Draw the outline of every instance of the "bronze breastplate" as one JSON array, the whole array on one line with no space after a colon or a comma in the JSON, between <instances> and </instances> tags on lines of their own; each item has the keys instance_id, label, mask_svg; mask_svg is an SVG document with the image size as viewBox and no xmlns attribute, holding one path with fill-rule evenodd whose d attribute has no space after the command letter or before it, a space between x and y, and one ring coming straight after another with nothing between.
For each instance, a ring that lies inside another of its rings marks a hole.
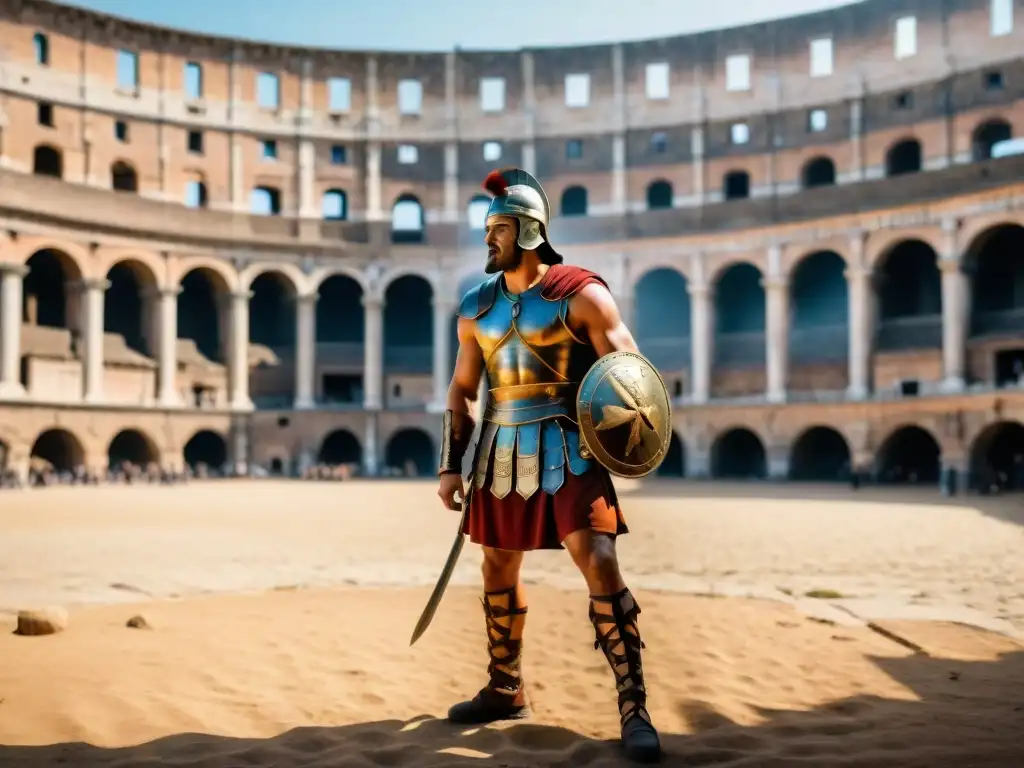
<instances>
[{"instance_id":1,"label":"bronze breastplate","mask_svg":"<svg viewBox=\"0 0 1024 768\"><path fill-rule=\"evenodd\" d=\"M575 399L579 381L596 359L591 347L575 336L566 323L568 300L548 301L541 297L539 285L519 295L507 294L500 282L492 306L476 320L476 337L483 354L488 385L488 401L484 419L507 425L527 423L566 415L575 420Z\"/></svg>"}]
</instances>

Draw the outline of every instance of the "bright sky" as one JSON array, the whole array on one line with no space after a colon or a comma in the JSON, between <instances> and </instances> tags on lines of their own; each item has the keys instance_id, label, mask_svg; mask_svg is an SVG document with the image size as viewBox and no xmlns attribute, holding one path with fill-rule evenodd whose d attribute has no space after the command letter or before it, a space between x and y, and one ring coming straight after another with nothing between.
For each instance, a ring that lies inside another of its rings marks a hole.
<instances>
[{"instance_id":1,"label":"bright sky","mask_svg":"<svg viewBox=\"0 0 1024 768\"><path fill-rule=\"evenodd\" d=\"M847 5L852 0L732 0L720 3L698 0L525 0L519 3L472 0L373 0L365 3L351 0L63 0L69 4L157 24L212 34L318 47L370 50L413 50L492 49L578 44L665 37L709 29L728 27Z\"/></svg>"}]
</instances>

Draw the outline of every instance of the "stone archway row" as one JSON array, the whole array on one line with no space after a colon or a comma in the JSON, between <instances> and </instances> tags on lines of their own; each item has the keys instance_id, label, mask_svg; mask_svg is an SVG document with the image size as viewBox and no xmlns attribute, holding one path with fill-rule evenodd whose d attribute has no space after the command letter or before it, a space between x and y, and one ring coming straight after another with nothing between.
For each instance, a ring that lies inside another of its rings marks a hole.
<instances>
[{"instance_id":1,"label":"stone archway row","mask_svg":"<svg viewBox=\"0 0 1024 768\"><path fill-rule=\"evenodd\" d=\"M795 481L848 482L855 476L881 484L909 484L937 486L944 467L940 443L932 433L918 425L905 425L894 429L881 440L868 464L860 463L851 451L848 441L838 429L816 424L804 430L787 447L768 446L755 430L738 426L721 431L713 439L705 461L695 461L696 456L688 456L684 441L675 432L667 457L658 474L664 476L707 477L726 480L756 480L770 477ZM976 436L970 445L963 483L977 489L997 488L1024 491L1024 424L1016 421L1001 421L989 425Z\"/></svg>"}]
</instances>

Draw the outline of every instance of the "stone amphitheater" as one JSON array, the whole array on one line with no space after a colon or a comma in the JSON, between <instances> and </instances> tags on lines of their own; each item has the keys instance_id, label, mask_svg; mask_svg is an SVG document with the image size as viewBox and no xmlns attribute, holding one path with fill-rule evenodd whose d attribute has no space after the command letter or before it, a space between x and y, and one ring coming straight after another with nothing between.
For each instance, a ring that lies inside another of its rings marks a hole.
<instances>
[{"instance_id":1,"label":"stone amphitheater","mask_svg":"<svg viewBox=\"0 0 1024 768\"><path fill-rule=\"evenodd\" d=\"M581 47L435 53L309 49L198 35L34 0L0 0L0 218L0 467L23 476L34 458L66 471L125 462L253 468L287 476L315 465L354 465L371 477L393 469L433 474L443 397L453 365L453 309L462 292L482 275L483 177L496 166L519 165L539 176L556 210L550 235L566 258L605 275L643 350L663 371L675 398L675 440L661 472L689 477L839 478L853 470L892 481L934 483L942 471L961 474L965 483L1024 484L1024 158L1014 137L1024 134L1024 23L1011 0L950 0L935 4L868 0L826 12L687 36Z\"/></svg>"}]
</instances>

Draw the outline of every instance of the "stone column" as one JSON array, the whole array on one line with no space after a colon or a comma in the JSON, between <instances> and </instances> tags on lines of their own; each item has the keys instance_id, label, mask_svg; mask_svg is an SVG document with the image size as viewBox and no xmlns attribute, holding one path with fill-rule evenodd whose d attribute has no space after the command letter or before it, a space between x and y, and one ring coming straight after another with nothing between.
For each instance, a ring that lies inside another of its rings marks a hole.
<instances>
[{"instance_id":1,"label":"stone column","mask_svg":"<svg viewBox=\"0 0 1024 768\"><path fill-rule=\"evenodd\" d=\"M170 288L162 288L158 294L156 307L158 315L157 324L159 334L157 347L158 373L158 403L164 407L179 407L182 403L177 387L177 298L181 291L181 287L175 286Z\"/></svg>"},{"instance_id":2,"label":"stone column","mask_svg":"<svg viewBox=\"0 0 1024 768\"><path fill-rule=\"evenodd\" d=\"M236 45L233 50L229 66L228 85L227 121L230 128L229 139L229 156L230 196L231 208L237 212L248 212L250 205L244 189L244 152L238 128L240 123L238 105L242 103L241 84L241 66L244 56L241 45Z\"/></svg>"},{"instance_id":3,"label":"stone column","mask_svg":"<svg viewBox=\"0 0 1024 768\"><path fill-rule=\"evenodd\" d=\"M432 364L433 380L433 401L430 405L430 410L441 413L446 409L447 394L451 373L451 343L450 331L451 317L455 307L451 300L438 298L435 294L433 301L433 360Z\"/></svg>"},{"instance_id":4,"label":"stone column","mask_svg":"<svg viewBox=\"0 0 1024 768\"><path fill-rule=\"evenodd\" d=\"M458 223L463 207L459 202L458 147L457 141L458 131L457 61L456 52L448 52L445 57L445 110L446 132L449 138L444 147L444 201L443 222L448 223Z\"/></svg>"},{"instance_id":5,"label":"stone column","mask_svg":"<svg viewBox=\"0 0 1024 768\"><path fill-rule=\"evenodd\" d=\"M362 301L365 310L364 329L364 409L370 411L377 411L383 407L382 395L383 379L384 336L383 331L383 298L364 295Z\"/></svg>"},{"instance_id":6,"label":"stone column","mask_svg":"<svg viewBox=\"0 0 1024 768\"><path fill-rule=\"evenodd\" d=\"M854 400L866 400L870 392L873 313L872 305L871 275L868 269L861 266L850 266L845 272L848 286L848 379L847 398Z\"/></svg>"},{"instance_id":7,"label":"stone column","mask_svg":"<svg viewBox=\"0 0 1024 768\"><path fill-rule=\"evenodd\" d=\"M8 399L24 397L25 392L20 380L21 338L23 291L23 278L29 272L25 266L13 264L0 264L0 399Z\"/></svg>"},{"instance_id":8,"label":"stone column","mask_svg":"<svg viewBox=\"0 0 1024 768\"><path fill-rule=\"evenodd\" d=\"M367 137L366 154L366 220L377 222L384 220L382 201L381 157L382 151L380 140L380 117L378 99L378 64L376 56L370 56L367 61L366 78L366 133Z\"/></svg>"},{"instance_id":9,"label":"stone column","mask_svg":"<svg viewBox=\"0 0 1024 768\"><path fill-rule=\"evenodd\" d=\"M80 283L81 302L80 307L81 316L80 327L82 334L83 383L84 387L83 398L86 403L94 403L103 401L103 385L104 363L103 357L104 325L104 294L110 283L106 279L99 280L85 280Z\"/></svg>"},{"instance_id":10,"label":"stone column","mask_svg":"<svg viewBox=\"0 0 1024 768\"><path fill-rule=\"evenodd\" d=\"M250 410L253 406L249 393L249 302L253 294L249 290L230 293L229 310L229 357L228 362L230 394L230 409L235 410Z\"/></svg>"},{"instance_id":11,"label":"stone column","mask_svg":"<svg viewBox=\"0 0 1024 768\"><path fill-rule=\"evenodd\" d=\"M370 412L366 414L366 419L363 452L363 471L365 475L372 477L378 476L379 470L379 461L377 412Z\"/></svg>"},{"instance_id":12,"label":"stone column","mask_svg":"<svg viewBox=\"0 0 1024 768\"><path fill-rule=\"evenodd\" d=\"M296 214L305 219L320 219L321 212L316 205L315 194L315 169L316 155L314 143L310 133L313 114L313 60L307 57L302 60L302 72L300 84L300 104L298 112L298 131L299 135L298 146L298 203Z\"/></svg>"},{"instance_id":13,"label":"stone column","mask_svg":"<svg viewBox=\"0 0 1024 768\"><path fill-rule=\"evenodd\" d=\"M777 276L766 279L763 283L766 294L766 398L769 402L778 403L786 402L788 378L789 305L788 284L783 278Z\"/></svg>"},{"instance_id":14,"label":"stone column","mask_svg":"<svg viewBox=\"0 0 1024 768\"><path fill-rule=\"evenodd\" d=\"M966 385L966 344L968 333L968 295L969 283L959 259L942 258L939 264L941 271L943 345L943 390L949 392L962 391Z\"/></svg>"},{"instance_id":15,"label":"stone column","mask_svg":"<svg viewBox=\"0 0 1024 768\"><path fill-rule=\"evenodd\" d=\"M626 214L628 205L626 134L628 126L628 118L627 95L625 81L623 48L621 44L615 44L611 46L612 61L614 112L612 127L612 157L611 202L612 213L616 215Z\"/></svg>"},{"instance_id":16,"label":"stone column","mask_svg":"<svg viewBox=\"0 0 1024 768\"><path fill-rule=\"evenodd\" d=\"M851 151L851 166L843 179L844 174L839 174L839 182L847 181L852 182L862 181L864 174L863 145L863 99L859 97L850 101L850 115L849 120Z\"/></svg>"},{"instance_id":17,"label":"stone column","mask_svg":"<svg viewBox=\"0 0 1024 768\"><path fill-rule=\"evenodd\" d=\"M532 174L536 174L536 114L537 110L535 84L535 65L533 54L527 50L520 53L522 80L522 103L523 127L521 156L523 169Z\"/></svg>"},{"instance_id":18,"label":"stone column","mask_svg":"<svg viewBox=\"0 0 1024 768\"><path fill-rule=\"evenodd\" d=\"M711 287L705 283L690 283L688 289L690 297L691 317L691 351L692 401L696 404L705 404L710 400L711 392L714 324Z\"/></svg>"},{"instance_id":19,"label":"stone column","mask_svg":"<svg viewBox=\"0 0 1024 768\"><path fill-rule=\"evenodd\" d=\"M297 297L296 322L296 368L295 372L296 386L294 405L295 410L313 408L316 404L315 381L316 305L319 295L315 293Z\"/></svg>"}]
</instances>

